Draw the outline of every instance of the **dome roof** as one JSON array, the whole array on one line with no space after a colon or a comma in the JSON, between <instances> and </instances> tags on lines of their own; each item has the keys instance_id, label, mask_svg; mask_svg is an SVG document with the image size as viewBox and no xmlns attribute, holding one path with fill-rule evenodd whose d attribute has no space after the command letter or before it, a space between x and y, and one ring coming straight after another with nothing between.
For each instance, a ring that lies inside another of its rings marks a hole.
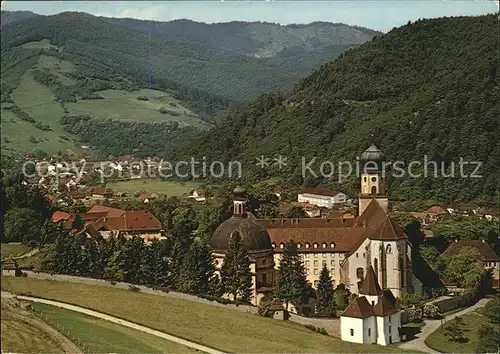
<instances>
[{"instance_id":1,"label":"dome roof","mask_svg":"<svg viewBox=\"0 0 500 354\"><path fill-rule=\"evenodd\" d=\"M255 222L253 218L235 217L234 216L221 224L214 233L211 240L211 248L217 251L224 251L228 249L232 233L236 231L240 233L241 237L244 242L248 252L250 253L253 251L272 250L272 244L269 235L265 229Z\"/></svg>"},{"instance_id":2,"label":"dome roof","mask_svg":"<svg viewBox=\"0 0 500 354\"><path fill-rule=\"evenodd\" d=\"M246 193L246 189L243 187L238 185L238 187L237 185L233 191L233 194L236 196L242 196Z\"/></svg>"},{"instance_id":3,"label":"dome roof","mask_svg":"<svg viewBox=\"0 0 500 354\"><path fill-rule=\"evenodd\" d=\"M373 144L372 143L368 149L367 149L361 154L360 159L362 161L385 161L386 156L385 155L382 151Z\"/></svg>"}]
</instances>

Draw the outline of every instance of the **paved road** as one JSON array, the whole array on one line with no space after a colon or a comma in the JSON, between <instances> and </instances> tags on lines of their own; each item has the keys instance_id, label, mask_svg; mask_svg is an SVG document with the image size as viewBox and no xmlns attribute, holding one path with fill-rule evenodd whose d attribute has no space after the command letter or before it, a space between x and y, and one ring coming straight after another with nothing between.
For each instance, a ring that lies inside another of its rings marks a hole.
<instances>
[{"instance_id":1,"label":"paved road","mask_svg":"<svg viewBox=\"0 0 500 354\"><path fill-rule=\"evenodd\" d=\"M435 331L441 324L441 320L425 320L425 325L422 329L422 332L418 334L416 339L404 343L399 347L403 349L416 350L433 354L439 354L440 352L434 350L428 347L425 343L425 341L429 335ZM490 299L483 298L474 305L463 310L445 317L445 320L448 321L473 311L485 305L485 303Z\"/></svg>"},{"instance_id":2,"label":"paved road","mask_svg":"<svg viewBox=\"0 0 500 354\"><path fill-rule=\"evenodd\" d=\"M16 296L17 299L22 300L42 303L66 309L99 318L105 320L127 327L147 333L167 340L173 342L210 354L225 354L225 353L184 339L177 337L143 326L105 314L95 311L72 305L56 301L48 300L34 297L22 296ZM2 296L4 296L4 292L2 292Z\"/></svg>"}]
</instances>

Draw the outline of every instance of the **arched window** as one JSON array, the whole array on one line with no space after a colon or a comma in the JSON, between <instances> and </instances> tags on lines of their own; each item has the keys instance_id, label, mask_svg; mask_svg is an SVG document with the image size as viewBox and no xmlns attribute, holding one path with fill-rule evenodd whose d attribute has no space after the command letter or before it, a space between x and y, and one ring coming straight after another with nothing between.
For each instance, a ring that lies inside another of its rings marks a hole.
<instances>
[{"instance_id":1,"label":"arched window","mask_svg":"<svg viewBox=\"0 0 500 354\"><path fill-rule=\"evenodd\" d=\"M393 253L392 252L392 249L390 244L388 245L387 245L386 249L386 253L389 254Z\"/></svg>"},{"instance_id":2,"label":"arched window","mask_svg":"<svg viewBox=\"0 0 500 354\"><path fill-rule=\"evenodd\" d=\"M401 258L399 258L399 262L400 280L400 286L403 287L405 286L404 278L403 259Z\"/></svg>"},{"instance_id":3,"label":"arched window","mask_svg":"<svg viewBox=\"0 0 500 354\"><path fill-rule=\"evenodd\" d=\"M326 248L327 246L326 242L325 244L324 242L322 245L323 248Z\"/></svg>"},{"instance_id":4,"label":"arched window","mask_svg":"<svg viewBox=\"0 0 500 354\"><path fill-rule=\"evenodd\" d=\"M266 259L263 259L262 261L262 265L265 266L267 262Z\"/></svg>"},{"instance_id":5,"label":"arched window","mask_svg":"<svg viewBox=\"0 0 500 354\"><path fill-rule=\"evenodd\" d=\"M360 267L359 266L356 270L356 275L359 280L363 280L364 278L364 269Z\"/></svg>"},{"instance_id":6,"label":"arched window","mask_svg":"<svg viewBox=\"0 0 500 354\"><path fill-rule=\"evenodd\" d=\"M282 242L280 245L281 250L282 249L284 248L284 244Z\"/></svg>"},{"instance_id":7,"label":"arched window","mask_svg":"<svg viewBox=\"0 0 500 354\"><path fill-rule=\"evenodd\" d=\"M374 260L374 270L377 281L378 279L378 260L376 257Z\"/></svg>"},{"instance_id":8,"label":"arched window","mask_svg":"<svg viewBox=\"0 0 500 354\"><path fill-rule=\"evenodd\" d=\"M367 182L367 177L364 177L364 182Z\"/></svg>"},{"instance_id":9,"label":"arched window","mask_svg":"<svg viewBox=\"0 0 500 354\"><path fill-rule=\"evenodd\" d=\"M371 189L371 194L375 195L376 193L377 195L377 190L376 186L372 186Z\"/></svg>"},{"instance_id":10,"label":"arched window","mask_svg":"<svg viewBox=\"0 0 500 354\"><path fill-rule=\"evenodd\" d=\"M301 248L302 247L301 243L298 243L297 246L297 248Z\"/></svg>"},{"instance_id":11,"label":"arched window","mask_svg":"<svg viewBox=\"0 0 500 354\"><path fill-rule=\"evenodd\" d=\"M309 248L310 246L309 242L308 244L307 242L305 245L306 248Z\"/></svg>"},{"instance_id":12,"label":"arched window","mask_svg":"<svg viewBox=\"0 0 500 354\"><path fill-rule=\"evenodd\" d=\"M330 246L331 248L335 248L335 243L331 243Z\"/></svg>"},{"instance_id":13,"label":"arched window","mask_svg":"<svg viewBox=\"0 0 500 354\"><path fill-rule=\"evenodd\" d=\"M318 248L318 243L314 243L313 246L314 248Z\"/></svg>"}]
</instances>

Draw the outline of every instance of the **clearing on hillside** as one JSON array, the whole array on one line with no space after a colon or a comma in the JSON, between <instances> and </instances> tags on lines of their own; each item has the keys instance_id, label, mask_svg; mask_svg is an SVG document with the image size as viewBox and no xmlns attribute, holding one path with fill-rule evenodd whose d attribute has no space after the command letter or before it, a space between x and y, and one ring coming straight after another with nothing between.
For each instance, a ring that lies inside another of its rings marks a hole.
<instances>
[{"instance_id":1,"label":"clearing on hillside","mask_svg":"<svg viewBox=\"0 0 500 354\"><path fill-rule=\"evenodd\" d=\"M182 103L174 98L169 94L163 91L148 89L142 89L138 91L110 90L97 91L97 93L105 99L85 100L80 100L74 103L65 103L65 106L69 111L71 115L89 115L94 118L144 122L163 122L178 121L180 127L192 125L190 126L208 127L207 124L197 117L197 115L182 105Z\"/></svg>"},{"instance_id":2,"label":"clearing on hillside","mask_svg":"<svg viewBox=\"0 0 500 354\"><path fill-rule=\"evenodd\" d=\"M3 277L2 289L17 293L29 293L33 296L56 300L88 308L138 323L157 330L222 350L232 352L336 352L340 353L383 352L403 352L396 346L361 345L342 341L333 337L319 334L295 323L270 319L232 309L168 296L154 295L102 286L27 278Z\"/></svg>"},{"instance_id":3,"label":"clearing on hillside","mask_svg":"<svg viewBox=\"0 0 500 354\"><path fill-rule=\"evenodd\" d=\"M39 41L35 41L27 42L21 45L22 48L29 49L53 49L61 51L64 49L61 47L50 44L50 40L48 39L43 39Z\"/></svg>"}]
</instances>

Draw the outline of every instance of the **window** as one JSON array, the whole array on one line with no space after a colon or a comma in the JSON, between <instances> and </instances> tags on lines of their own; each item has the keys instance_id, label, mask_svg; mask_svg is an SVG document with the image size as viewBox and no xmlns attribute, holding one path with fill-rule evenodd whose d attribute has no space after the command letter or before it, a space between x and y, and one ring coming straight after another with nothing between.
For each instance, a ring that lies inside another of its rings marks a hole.
<instances>
[{"instance_id":1,"label":"window","mask_svg":"<svg viewBox=\"0 0 500 354\"><path fill-rule=\"evenodd\" d=\"M356 258L360 257L359 256L357 252L356 254Z\"/></svg>"},{"instance_id":2,"label":"window","mask_svg":"<svg viewBox=\"0 0 500 354\"><path fill-rule=\"evenodd\" d=\"M335 268L331 268L330 272L332 276L333 275L335 274Z\"/></svg>"},{"instance_id":3,"label":"window","mask_svg":"<svg viewBox=\"0 0 500 354\"><path fill-rule=\"evenodd\" d=\"M335 260L331 260L331 266L334 267L335 267Z\"/></svg>"},{"instance_id":4,"label":"window","mask_svg":"<svg viewBox=\"0 0 500 354\"><path fill-rule=\"evenodd\" d=\"M324 258L326 258L327 254L325 253L323 253L322 256Z\"/></svg>"},{"instance_id":5,"label":"window","mask_svg":"<svg viewBox=\"0 0 500 354\"><path fill-rule=\"evenodd\" d=\"M297 248L301 248L302 245L300 244L302 243L298 243L297 246Z\"/></svg>"},{"instance_id":6,"label":"window","mask_svg":"<svg viewBox=\"0 0 500 354\"><path fill-rule=\"evenodd\" d=\"M281 250L282 249L284 248L284 244L282 242L280 245Z\"/></svg>"},{"instance_id":7,"label":"window","mask_svg":"<svg viewBox=\"0 0 500 354\"><path fill-rule=\"evenodd\" d=\"M373 301L371 302L372 306L375 306L375 301Z\"/></svg>"},{"instance_id":8,"label":"window","mask_svg":"<svg viewBox=\"0 0 500 354\"><path fill-rule=\"evenodd\" d=\"M272 246L274 248L276 248L276 244L273 243Z\"/></svg>"},{"instance_id":9,"label":"window","mask_svg":"<svg viewBox=\"0 0 500 354\"><path fill-rule=\"evenodd\" d=\"M344 258L344 254L340 253L339 255L339 259L343 259Z\"/></svg>"},{"instance_id":10,"label":"window","mask_svg":"<svg viewBox=\"0 0 500 354\"><path fill-rule=\"evenodd\" d=\"M322 263L322 265L326 265L326 260L323 260Z\"/></svg>"},{"instance_id":11,"label":"window","mask_svg":"<svg viewBox=\"0 0 500 354\"><path fill-rule=\"evenodd\" d=\"M314 275L318 275L318 269L314 269Z\"/></svg>"},{"instance_id":12,"label":"window","mask_svg":"<svg viewBox=\"0 0 500 354\"><path fill-rule=\"evenodd\" d=\"M267 262L266 262L265 258L262 262L262 265L265 266Z\"/></svg>"},{"instance_id":13,"label":"window","mask_svg":"<svg viewBox=\"0 0 500 354\"><path fill-rule=\"evenodd\" d=\"M370 338L371 334L371 328L368 328L368 335Z\"/></svg>"},{"instance_id":14,"label":"window","mask_svg":"<svg viewBox=\"0 0 500 354\"><path fill-rule=\"evenodd\" d=\"M389 334L391 334L391 326L389 326L388 329Z\"/></svg>"},{"instance_id":15,"label":"window","mask_svg":"<svg viewBox=\"0 0 500 354\"><path fill-rule=\"evenodd\" d=\"M326 248L327 246L326 242L325 244L324 242L322 245L323 248Z\"/></svg>"},{"instance_id":16,"label":"window","mask_svg":"<svg viewBox=\"0 0 500 354\"><path fill-rule=\"evenodd\" d=\"M366 254L364 252L363 254L363 258L366 258Z\"/></svg>"},{"instance_id":17,"label":"window","mask_svg":"<svg viewBox=\"0 0 500 354\"><path fill-rule=\"evenodd\" d=\"M305 261L305 266L308 267L309 267L309 261Z\"/></svg>"},{"instance_id":18,"label":"window","mask_svg":"<svg viewBox=\"0 0 500 354\"><path fill-rule=\"evenodd\" d=\"M314 287L316 288L318 284L318 281L316 281L318 280L314 281Z\"/></svg>"},{"instance_id":19,"label":"window","mask_svg":"<svg viewBox=\"0 0 500 354\"><path fill-rule=\"evenodd\" d=\"M309 275L310 271L309 273L309 269L306 269L306 275Z\"/></svg>"},{"instance_id":20,"label":"window","mask_svg":"<svg viewBox=\"0 0 500 354\"><path fill-rule=\"evenodd\" d=\"M364 182L367 182L367 177L364 177L363 181L364 179Z\"/></svg>"},{"instance_id":21,"label":"window","mask_svg":"<svg viewBox=\"0 0 500 354\"><path fill-rule=\"evenodd\" d=\"M314 260L314 266L318 266L318 260Z\"/></svg>"},{"instance_id":22,"label":"window","mask_svg":"<svg viewBox=\"0 0 500 354\"><path fill-rule=\"evenodd\" d=\"M305 255L305 258L309 258L309 254L307 252Z\"/></svg>"},{"instance_id":23,"label":"window","mask_svg":"<svg viewBox=\"0 0 500 354\"><path fill-rule=\"evenodd\" d=\"M350 329L350 335L353 336L354 336L354 330L352 329Z\"/></svg>"},{"instance_id":24,"label":"window","mask_svg":"<svg viewBox=\"0 0 500 354\"><path fill-rule=\"evenodd\" d=\"M316 253L314 253L314 258L318 258L318 254Z\"/></svg>"},{"instance_id":25,"label":"window","mask_svg":"<svg viewBox=\"0 0 500 354\"><path fill-rule=\"evenodd\" d=\"M392 318L391 314L388 319L388 322L391 323L391 316Z\"/></svg>"},{"instance_id":26,"label":"window","mask_svg":"<svg viewBox=\"0 0 500 354\"><path fill-rule=\"evenodd\" d=\"M391 254L392 252L392 250L391 245L387 245L386 252L387 254Z\"/></svg>"},{"instance_id":27,"label":"window","mask_svg":"<svg viewBox=\"0 0 500 354\"><path fill-rule=\"evenodd\" d=\"M330 247L333 248L335 248L335 243L331 243Z\"/></svg>"},{"instance_id":28,"label":"window","mask_svg":"<svg viewBox=\"0 0 500 354\"><path fill-rule=\"evenodd\" d=\"M308 244L307 242L305 245L306 248L309 248L310 246L309 242Z\"/></svg>"},{"instance_id":29,"label":"window","mask_svg":"<svg viewBox=\"0 0 500 354\"><path fill-rule=\"evenodd\" d=\"M376 182L377 180L377 179L375 176L371 178L372 183L373 182Z\"/></svg>"},{"instance_id":30,"label":"window","mask_svg":"<svg viewBox=\"0 0 500 354\"><path fill-rule=\"evenodd\" d=\"M313 246L314 248L318 248L318 243L314 243Z\"/></svg>"}]
</instances>

